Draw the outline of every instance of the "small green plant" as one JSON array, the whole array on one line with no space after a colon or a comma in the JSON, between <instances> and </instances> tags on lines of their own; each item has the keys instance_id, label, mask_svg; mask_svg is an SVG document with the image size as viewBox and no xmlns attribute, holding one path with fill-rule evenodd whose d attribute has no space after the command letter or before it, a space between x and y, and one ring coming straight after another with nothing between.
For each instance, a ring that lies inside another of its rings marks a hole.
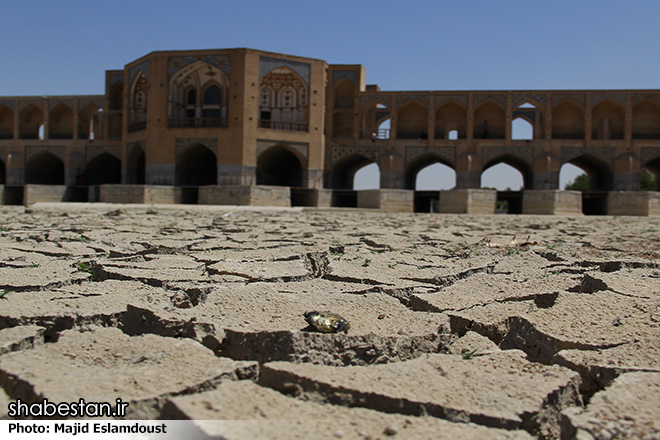
<instances>
[{"instance_id":1,"label":"small green plant","mask_svg":"<svg viewBox=\"0 0 660 440\"><path fill-rule=\"evenodd\" d=\"M8 232L11 230L7 227L3 227L5 226L1 227L0 228L0 232Z\"/></svg>"},{"instance_id":2,"label":"small green plant","mask_svg":"<svg viewBox=\"0 0 660 440\"><path fill-rule=\"evenodd\" d=\"M476 349L472 350L474 351L467 351L462 353L462 355L463 359L468 360L473 359L476 354L478 350Z\"/></svg>"},{"instance_id":3,"label":"small green plant","mask_svg":"<svg viewBox=\"0 0 660 440\"><path fill-rule=\"evenodd\" d=\"M6 296L11 292L7 290L3 290L3 291L4 292L0 293L0 299L7 299L7 297Z\"/></svg>"},{"instance_id":4,"label":"small green plant","mask_svg":"<svg viewBox=\"0 0 660 440\"><path fill-rule=\"evenodd\" d=\"M82 262L77 262L76 265L78 271L87 273L93 276L94 274L92 270L90 269L88 265Z\"/></svg>"},{"instance_id":5,"label":"small green plant","mask_svg":"<svg viewBox=\"0 0 660 440\"><path fill-rule=\"evenodd\" d=\"M363 267L368 267L370 265L371 261L371 259L365 258L363 263L362 264Z\"/></svg>"},{"instance_id":6,"label":"small green plant","mask_svg":"<svg viewBox=\"0 0 660 440\"><path fill-rule=\"evenodd\" d=\"M392 269L397 266L398 263L394 263L392 264L388 264L388 268Z\"/></svg>"}]
</instances>

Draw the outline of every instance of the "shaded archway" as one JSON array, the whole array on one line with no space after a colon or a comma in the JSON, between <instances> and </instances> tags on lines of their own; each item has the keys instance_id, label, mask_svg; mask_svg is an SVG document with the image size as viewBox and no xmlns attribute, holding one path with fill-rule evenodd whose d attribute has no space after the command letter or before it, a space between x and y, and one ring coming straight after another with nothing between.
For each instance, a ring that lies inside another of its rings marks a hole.
<instances>
[{"instance_id":1,"label":"shaded archway","mask_svg":"<svg viewBox=\"0 0 660 440\"><path fill-rule=\"evenodd\" d=\"M505 126L505 111L502 106L492 101L487 101L476 108L474 115L474 138L477 139L481 138L504 139L506 131Z\"/></svg>"},{"instance_id":2,"label":"shaded archway","mask_svg":"<svg viewBox=\"0 0 660 440\"><path fill-rule=\"evenodd\" d=\"M455 187L456 181L456 174L451 164L447 162L443 159L433 154L427 154L414 160L407 166L405 174L405 188L416 190L432 190L449 189ZM425 176L423 188L418 186L419 177L423 172ZM442 179L439 173L448 174L454 179ZM439 184L442 180L443 184Z\"/></svg>"},{"instance_id":3,"label":"shaded archway","mask_svg":"<svg viewBox=\"0 0 660 440\"><path fill-rule=\"evenodd\" d=\"M286 147L280 145L269 149L260 155L257 162L257 185L268 185L298 187L303 187L303 169L300 161L296 155L289 151Z\"/></svg>"},{"instance_id":4,"label":"shaded archway","mask_svg":"<svg viewBox=\"0 0 660 440\"><path fill-rule=\"evenodd\" d=\"M624 125L625 109L619 104L611 100L606 100L596 105L592 110L592 139L624 139Z\"/></svg>"},{"instance_id":5,"label":"shaded archway","mask_svg":"<svg viewBox=\"0 0 660 440\"><path fill-rule=\"evenodd\" d=\"M335 108L340 108L349 109L353 108L354 102L354 86L353 82L347 79L341 79L334 87Z\"/></svg>"},{"instance_id":6,"label":"shaded archway","mask_svg":"<svg viewBox=\"0 0 660 440\"><path fill-rule=\"evenodd\" d=\"M519 116L512 121L512 140L530 140L534 139L534 127L531 121L527 118L523 116Z\"/></svg>"},{"instance_id":7,"label":"shaded archway","mask_svg":"<svg viewBox=\"0 0 660 440\"><path fill-rule=\"evenodd\" d=\"M216 155L207 147L201 144L197 143L187 147L177 155L175 168L176 180L176 185L181 186L194 186L217 185L217 162Z\"/></svg>"},{"instance_id":8,"label":"shaded archway","mask_svg":"<svg viewBox=\"0 0 660 440\"><path fill-rule=\"evenodd\" d=\"M380 170L378 164L374 163L365 166L356 171L353 180L353 189L357 190L380 189Z\"/></svg>"},{"instance_id":9,"label":"shaded archway","mask_svg":"<svg viewBox=\"0 0 660 440\"><path fill-rule=\"evenodd\" d=\"M79 112L78 121L78 139L88 139L92 140L97 137L98 123L98 117L97 115L100 109L98 106L90 103Z\"/></svg>"},{"instance_id":10,"label":"shaded archway","mask_svg":"<svg viewBox=\"0 0 660 440\"><path fill-rule=\"evenodd\" d=\"M655 182L655 191L660 191L660 157L657 158L646 163L643 167L643 169L647 170L653 175Z\"/></svg>"},{"instance_id":11,"label":"shaded archway","mask_svg":"<svg viewBox=\"0 0 660 440\"><path fill-rule=\"evenodd\" d=\"M512 168L504 167L498 167L501 172L500 176L502 177L501 182L507 182L505 186L512 190L527 189L533 189L533 166L520 157L510 154L505 154L493 159L486 164L482 170L482 187L487 186L499 189L502 185L488 183L484 186L483 175L487 170L500 164L507 165ZM505 177L514 171L512 170L518 171L522 179L522 188L516 187L515 183L511 184ZM497 182L497 175L494 181Z\"/></svg>"},{"instance_id":12,"label":"shaded archway","mask_svg":"<svg viewBox=\"0 0 660 440\"><path fill-rule=\"evenodd\" d=\"M403 106L397 113L397 119L396 128L397 138L402 139L426 139L428 136L428 109L416 101L413 101Z\"/></svg>"},{"instance_id":13,"label":"shaded archway","mask_svg":"<svg viewBox=\"0 0 660 440\"><path fill-rule=\"evenodd\" d=\"M454 101L450 101L437 109L435 119L435 139L465 139L467 135L467 113L464 107ZM455 135L451 135L449 134L455 131Z\"/></svg>"},{"instance_id":14,"label":"shaded archway","mask_svg":"<svg viewBox=\"0 0 660 440\"><path fill-rule=\"evenodd\" d=\"M583 154L566 162L583 170L588 175L588 190L583 190L582 195L582 210L585 215L606 215L608 209L607 205L608 197L607 191L613 190L613 171L611 166L604 160L590 154Z\"/></svg>"},{"instance_id":15,"label":"shaded archway","mask_svg":"<svg viewBox=\"0 0 660 440\"><path fill-rule=\"evenodd\" d=\"M73 139L73 112L71 108L64 104L60 104L53 108L50 112L48 126L49 124L49 139Z\"/></svg>"},{"instance_id":16,"label":"shaded archway","mask_svg":"<svg viewBox=\"0 0 660 440\"><path fill-rule=\"evenodd\" d=\"M0 139L13 139L14 121L14 113L8 106L4 105L0 105Z\"/></svg>"},{"instance_id":17,"label":"shaded archway","mask_svg":"<svg viewBox=\"0 0 660 440\"><path fill-rule=\"evenodd\" d=\"M370 139L374 141L380 139L390 139L390 123L391 117L389 109L383 104L379 102L375 102L368 106L363 112L361 117L360 136L363 139Z\"/></svg>"},{"instance_id":18,"label":"shaded archway","mask_svg":"<svg viewBox=\"0 0 660 440\"><path fill-rule=\"evenodd\" d=\"M358 154L353 154L338 161L332 168L328 179L329 187L333 189L345 189L352 190L354 187L354 178L357 171L362 168L370 164L375 163L374 161Z\"/></svg>"},{"instance_id":19,"label":"shaded archway","mask_svg":"<svg viewBox=\"0 0 660 440\"><path fill-rule=\"evenodd\" d=\"M121 160L114 156L108 153L102 153L89 161L85 169L85 180L88 185L115 184L121 183Z\"/></svg>"},{"instance_id":20,"label":"shaded archway","mask_svg":"<svg viewBox=\"0 0 660 440\"><path fill-rule=\"evenodd\" d=\"M23 139L40 139L40 129L43 125L44 121L44 115L42 110L34 104L30 104L21 111L19 117L19 136Z\"/></svg>"},{"instance_id":21,"label":"shaded archway","mask_svg":"<svg viewBox=\"0 0 660 440\"><path fill-rule=\"evenodd\" d=\"M0 185L4 185L6 182L6 166L4 161L0 160Z\"/></svg>"},{"instance_id":22,"label":"shaded archway","mask_svg":"<svg viewBox=\"0 0 660 440\"><path fill-rule=\"evenodd\" d=\"M654 100L648 100L648 99L638 104L633 108L632 137L635 139L660 139L660 103Z\"/></svg>"},{"instance_id":23,"label":"shaded archway","mask_svg":"<svg viewBox=\"0 0 660 440\"><path fill-rule=\"evenodd\" d=\"M146 157L142 148L136 144L131 149L127 158L127 169L126 184L145 184L145 175Z\"/></svg>"},{"instance_id":24,"label":"shaded archway","mask_svg":"<svg viewBox=\"0 0 660 440\"><path fill-rule=\"evenodd\" d=\"M25 183L30 184L59 185L64 185L65 180L64 173L64 163L55 155L47 151L43 151L33 156L25 162Z\"/></svg>"},{"instance_id":25,"label":"shaded archway","mask_svg":"<svg viewBox=\"0 0 660 440\"><path fill-rule=\"evenodd\" d=\"M585 135L584 126L584 122L585 118L582 106L572 99L566 99L553 108L552 115L552 139L583 139Z\"/></svg>"}]
</instances>

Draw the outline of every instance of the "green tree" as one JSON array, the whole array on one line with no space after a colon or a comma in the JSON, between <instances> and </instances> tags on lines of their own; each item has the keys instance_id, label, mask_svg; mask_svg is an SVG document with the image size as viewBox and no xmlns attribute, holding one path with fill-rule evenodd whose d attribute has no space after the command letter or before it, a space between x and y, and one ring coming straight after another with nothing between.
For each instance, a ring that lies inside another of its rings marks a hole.
<instances>
[{"instance_id":1,"label":"green tree","mask_svg":"<svg viewBox=\"0 0 660 440\"><path fill-rule=\"evenodd\" d=\"M565 185L565 190L584 191L589 191L590 185L589 176L585 173L584 173L577 176L573 181Z\"/></svg>"},{"instance_id":2,"label":"green tree","mask_svg":"<svg viewBox=\"0 0 660 440\"><path fill-rule=\"evenodd\" d=\"M641 176L640 187L642 191L656 191L656 182L653 174L647 170L642 170Z\"/></svg>"}]
</instances>

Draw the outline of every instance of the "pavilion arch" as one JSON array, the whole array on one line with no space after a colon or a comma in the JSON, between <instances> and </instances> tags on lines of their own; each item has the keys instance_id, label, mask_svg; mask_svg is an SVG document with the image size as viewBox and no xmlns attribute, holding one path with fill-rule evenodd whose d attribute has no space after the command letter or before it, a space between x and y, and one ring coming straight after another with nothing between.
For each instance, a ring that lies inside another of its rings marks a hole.
<instances>
[{"instance_id":1,"label":"pavilion arch","mask_svg":"<svg viewBox=\"0 0 660 440\"><path fill-rule=\"evenodd\" d=\"M126 184L137 184L141 185L145 184L146 156L142 147L138 144L134 144L130 150L127 157L127 165Z\"/></svg>"},{"instance_id":2,"label":"pavilion arch","mask_svg":"<svg viewBox=\"0 0 660 440\"><path fill-rule=\"evenodd\" d=\"M295 187L304 187L303 176L303 163L307 161L298 154L285 145L281 144L270 148L260 154L257 160L257 185L269 185Z\"/></svg>"},{"instance_id":3,"label":"pavilion arch","mask_svg":"<svg viewBox=\"0 0 660 440\"><path fill-rule=\"evenodd\" d=\"M217 158L215 153L208 147L200 143L196 143L186 147L176 155L175 173L176 177L175 181L177 186L196 186L217 185Z\"/></svg>"},{"instance_id":4,"label":"pavilion arch","mask_svg":"<svg viewBox=\"0 0 660 440\"><path fill-rule=\"evenodd\" d=\"M528 190L533 189L533 165L526 160L518 156L509 153L505 153L494 158L488 162L483 166L481 174L490 168L501 163L508 165L517 170L522 175L523 181L523 189Z\"/></svg>"},{"instance_id":5,"label":"pavilion arch","mask_svg":"<svg viewBox=\"0 0 660 440\"><path fill-rule=\"evenodd\" d=\"M374 140L379 139L389 139L390 136L389 129L381 129L384 123L389 123L391 116L390 112L387 106L381 102L377 101L367 106L362 112L360 120L360 138L365 139L370 139Z\"/></svg>"},{"instance_id":6,"label":"pavilion arch","mask_svg":"<svg viewBox=\"0 0 660 440\"><path fill-rule=\"evenodd\" d=\"M50 111L49 118L49 139L73 139L73 111L67 104L59 104Z\"/></svg>"},{"instance_id":7,"label":"pavilion arch","mask_svg":"<svg viewBox=\"0 0 660 440\"><path fill-rule=\"evenodd\" d=\"M633 107L632 124L632 137L635 139L660 139L660 104L658 101L650 99L646 99Z\"/></svg>"},{"instance_id":8,"label":"pavilion arch","mask_svg":"<svg viewBox=\"0 0 660 440\"><path fill-rule=\"evenodd\" d=\"M65 169L63 161L51 152L45 151L41 151L28 159L25 163L25 184L64 185L65 181L64 169Z\"/></svg>"},{"instance_id":9,"label":"pavilion arch","mask_svg":"<svg viewBox=\"0 0 660 440\"><path fill-rule=\"evenodd\" d=\"M34 104L30 104L21 111L19 117L19 136L23 139L39 139L39 132L40 128L44 123L44 114L42 110Z\"/></svg>"},{"instance_id":10,"label":"pavilion arch","mask_svg":"<svg viewBox=\"0 0 660 440\"><path fill-rule=\"evenodd\" d=\"M436 111L435 120L435 139L450 139L449 133L456 130L456 139L465 139L467 136L467 112L465 107L456 102L452 100L441 105Z\"/></svg>"},{"instance_id":11,"label":"pavilion arch","mask_svg":"<svg viewBox=\"0 0 660 440\"><path fill-rule=\"evenodd\" d=\"M476 139L480 138L503 139L505 138L506 131L505 124L505 109L499 104L491 100L487 100L487 101L479 105L474 112L474 138Z\"/></svg>"},{"instance_id":12,"label":"pavilion arch","mask_svg":"<svg viewBox=\"0 0 660 440\"><path fill-rule=\"evenodd\" d=\"M412 101L402 106L397 112L397 116L396 131L398 139L424 139L428 138L428 109L423 105L416 101Z\"/></svg>"},{"instance_id":13,"label":"pavilion arch","mask_svg":"<svg viewBox=\"0 0 660 440\"><path fill-rule=\"evenodd\" d=\"M290 68L286 66L280 66L274 68L263 76L260 83L259 114L259 127L293 131L308 131L308 122L309 92L307 82Z\"/></svg>"},{"instance_id":14,"label":"pavilion arch","mask_svg":"<svg viewBox=\"0 0 660 440\"><path fill-rule=\"evenodd\" d=\"M539 139L543 138L544 128L543 106L533 100L525 100L513 110L512 119L511 135L513 140L526 140Z\"/></svg>"},{"instance_id":15,"label":"pavilion arch","mask_svg":"<svg viewBox=\"0 0 660 440\"><path fill-rule=\"evenodd\" d=\"M14 113L8 106L4 105L0 105L0 139L13 139L14 123Z\"/></svg>"},{"instance_id":16,"label":"pavilion arch","mask_svg":"<svg viewBox=\"0 0 660 440\"><path fill-rule=\"evenodd\" d=\"M199 60L183 68L170 79L170 96L169 119L170 126L199 126L226 127L227 123L229 80L227 76L222 70L203 61Z\"/></svg>"},{"instance_id":17,"label":"pavilion arch","mask_svg":"<svg viewBox=\"0 0 660 440\"><path fill-rule=\"evenodd\" d=\"M584 108L573 99L567 98L555 106L552 111L552 139L584 139L585 135L585 115Z\"/></svg>"},{"instance_id":18,"label":"pavilion arch","mask_svg":"<svg viewBox=\"0 0 660 440\"><path fill-rule=\"evenodd\" d=\"M118 81L110 86L109 97L109 110L121 110L123 106L123 93L124 85L123 81Z\"/></svg>"},{"instance_id":19,"label":"pavilion arch","mask_svg":"<svg viewBox=\"0 0 660 440\"><path fill-rule=\"evenodd\" d=\"M88 185L115 184L121 184L121 160L110 153L104 152L88 162L85 169L85 180Z\"/></svg>"},{"instance_id":20,"label":"pavilion arch","mask_svg":"<svg viewBox=\"0 0 660 440\"><path fill-rule=\"evenodd\" d=\"M352 190L354 187L354 182L355 174L362 168L375 162L371 159L356 153L343 158L336 163L332 168L328 180L329 186L333 189L343 189Z\"/></svg>"},{"instance_id":21,"label":"pavilion arch","mask_svg":"<svg viewBox=\"0 0 660 440\"><path fill-rule=\"evenodd\" d=\"M79 112L78 121L78 139L94 139L99 137L98 128L98 113L101 108L91 102Z\"/></svg>"},{"instance_id":22,"label":"pavilion arch","mask_svg":"<svg viewBox=\"0 0 660 440\"><path fill-rule=\"evenodd\" d=\"M586 153L571 159L562 164L569 163L583 170L589 177L589 191L610 191L614 188L613 170L611 165L606 161L594 155Z\"/></svg>"},{"instance_id":23,"label":"pavilion arch","mask_svg":"<svg viewBox=\"0 0 660 440\"><path fill-rule=\"evenodd\" d=\"M129 131L143 129L146 123L147 103L147 99L148 83L146 75L139 69L131 85L129 104Z\"/></svg>"},{"instance_id":24,"label":"pavilion arch","mask_svg":"<svg viewBox=\"0 0 660 440\"><path fill-rule=\"evenodd\" d=\"M337 82L334 87L334 96L335 100L334 105L335 108L350 109L354 108L354 103L355 87L354 83L348 79L344 78Z\"/></svg>"},{"instance_id":25,"label":"pavilion arch","mask_svg":"<svg viewBox=\"0 0 660 440\"><path fill-rule=\"evenodd\" d=\"M622 105L612 100L607 99L594 106L592 110L592 139L624 139L624 128L625 110Z\"/></svg>"},{"instance_id":26,"label":"pavilion arch","mask_svg":"<svg viewBox=\"0 0 660 440\"><path fill-rule=\"evenodd\" d=\"M405 189L416 190L416 185L417 177L420 171L429 166L434 164L439 163L453 169L455 171L454 165L437 155L432 153L429 153L417 158L407 165L405 173Z\"/></svg>"}]
</instances>

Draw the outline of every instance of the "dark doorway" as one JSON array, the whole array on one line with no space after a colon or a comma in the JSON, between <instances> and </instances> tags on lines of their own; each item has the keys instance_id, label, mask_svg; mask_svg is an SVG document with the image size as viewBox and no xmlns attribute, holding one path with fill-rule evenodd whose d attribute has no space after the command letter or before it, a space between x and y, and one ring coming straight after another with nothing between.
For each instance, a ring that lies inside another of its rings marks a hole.
<instances>
[{"instance_id":1,"label":"dark doorway","mask_svg":"<svg viewBox=\"0 0 660 440\"><path fill-rule=\"evenodd\" d=\"M176 165L176 184L179 186L194 186L217 185L217 164L216 155L208 148L200 144L194 144L181 151L177 158Z\"/></svg>"},{"instance_id":2,"label":"dark doorway","mask_svg":"<svg viewBox=\"0 0 660 440\"><path fill-rule=\"evenodd\" d=\"M49 152L41 152L29 159L25 165L25 180L27 184L62 185L64 185L65 180L64 173L64 163L56 156Z\"/></svg>"},{"instance_id":3,"label":"dark doorway","mask_svg":"<svg viewBox=\"0 0 660 440\"><path fill-rule=\"evenodd\" d=\"M145 184L145 173L146 159L145 154L141 147L134 145L130 152L127 159L127 184L136 184L141 185Z\"/></svg>"},{"instance_id":4,"label":"dark doorway","mask_svg":"<svg viewBox=\"0 0 660 440\"><path fill-rule=\"evenodd\" d=\"M121 160L108 153L103 153L90 161L86 167L83 183L90 185L113 184L117 184L121 183Z\"/></svg>"},{"instance_id":5,"label":"dark doorway","mask_svg":"<svg viewBox=\"0 0 660 440\"><path fill-rule=\"evenodd\" d=\"M296 156L285 148L281 146L277 146L265 152L259 157L257 167L257 185L269 185L295 187L303 187L302 178L302 168L300 162Z\"/></svg>"}]
</instances>

